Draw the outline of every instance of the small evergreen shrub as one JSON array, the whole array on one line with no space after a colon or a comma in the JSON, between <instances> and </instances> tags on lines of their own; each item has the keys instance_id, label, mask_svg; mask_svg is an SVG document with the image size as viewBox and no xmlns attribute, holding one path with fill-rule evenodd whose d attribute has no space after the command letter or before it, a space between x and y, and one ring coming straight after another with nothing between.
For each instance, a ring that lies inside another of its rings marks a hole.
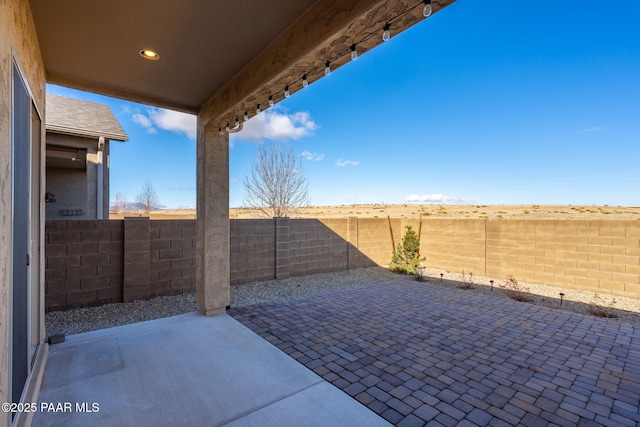
<instances>
[{"instance_id":1,"label":"small evergreen shrub","mask_svg":"<svg viewBox=\"0 0 640 427\"><path fill-rule=\"evenodd\" d=\"M420 243L417 235L410 225L406 227L406 231L402 239L402 242L397 245L396 249L393 253L391 262L389 264L389 269L394 272L404 274L408 274L417 275L419 263L427 258L420 258L419 251L419 247Z\"/></svg>"}]
</instances>

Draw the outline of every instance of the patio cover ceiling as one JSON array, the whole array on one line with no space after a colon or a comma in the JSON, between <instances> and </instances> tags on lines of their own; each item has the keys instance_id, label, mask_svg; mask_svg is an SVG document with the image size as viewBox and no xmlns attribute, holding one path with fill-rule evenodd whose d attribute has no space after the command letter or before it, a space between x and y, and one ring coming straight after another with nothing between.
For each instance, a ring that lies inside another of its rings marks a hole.
<instances>
[{"instance_id":1,"label":"patio cover ceiling","mask_svg":"<svg viewBox=\"0 0 640 427\"><path fill-rule=\"evenodd\" d=\"M249 109L254 115L256 104L267 107L269 95L277 101L282 99L284 86L291 85L291 93L300 89L302 75L308 73L310 83L323 75L324 62L357 42L360 55L380 43L383 25L406 11L410 11L391 23L394 35L423 19L421 0L246 0L224 1L200 0L163 1L151 0L108 0L99 2L82 0L30 0L48 82L171 109L200 114L208 120L215 119L217 124L232 121ZM141 49L155 50L161 57L156 61L147 60L138 55ZM433 0L434 13L456 0ZM331 64L334 69L348 61L350 55L343 55ZM366 41L360 42L369 32L381 34Z\"/></svg>"}]
</instances>

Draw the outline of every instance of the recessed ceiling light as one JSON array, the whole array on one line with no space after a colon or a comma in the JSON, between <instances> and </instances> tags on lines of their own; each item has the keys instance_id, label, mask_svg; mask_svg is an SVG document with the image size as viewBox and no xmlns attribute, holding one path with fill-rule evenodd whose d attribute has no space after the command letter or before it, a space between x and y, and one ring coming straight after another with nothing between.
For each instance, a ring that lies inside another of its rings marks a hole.
<instances>
[{"instance_id":1,"label":"recessed ceiling light","mask_svg":"<svg viewBox=\"0 0 640 427\"><path fill-rule=\"evenodd\" d=\"M139 53L143 58L151 60L158 60L159 58L159 54L154 51L145 49L141 50L140 49Z\"/></svg>"}]
</instances>

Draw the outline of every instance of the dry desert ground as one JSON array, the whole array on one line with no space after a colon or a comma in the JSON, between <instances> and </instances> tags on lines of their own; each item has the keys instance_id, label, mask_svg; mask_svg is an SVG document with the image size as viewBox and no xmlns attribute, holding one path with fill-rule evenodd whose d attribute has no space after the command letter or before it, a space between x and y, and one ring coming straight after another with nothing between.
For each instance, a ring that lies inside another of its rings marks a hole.
<instances>
[{"instance_id":1,"label":"dry desert ground","mask_svg":"<svg viewBox=\"0 0 640 427\"><path fill-rule=\"evenodd\" d=\"M434 204L364 204L329 206L309 206L296 213L292 218L342 218L349 217L372 218L383 218L388 216L394 218L417 218L422 214L423 218L433 218L508 219L569 219L592 220L640 220L640 206L606 206L556 205L456 205ZM153 210L150 215L150 219L195 219L195 209ZM230 208L230 218L268 218L258 211L246 208ZM110 219L120 219L126 216L143 216L141 211L128 211L119 213L111 212Z\"/></svg>"}]
</instances>

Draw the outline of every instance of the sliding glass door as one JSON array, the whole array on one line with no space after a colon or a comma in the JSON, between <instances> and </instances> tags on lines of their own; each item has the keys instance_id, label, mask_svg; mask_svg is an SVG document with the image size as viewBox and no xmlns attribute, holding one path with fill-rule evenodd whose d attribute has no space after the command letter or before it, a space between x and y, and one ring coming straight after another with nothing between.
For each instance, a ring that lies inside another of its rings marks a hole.
<instances>
[{"instance_id":1,"label":"sliding glass door","mask_svg":"<svg viewBox=\"0 0 640 427\"><path fill-rule=\"evenodd\" d=\"M12 281L12 327L11 331L12 367L12 402L19 402L29 372L28 355L28 322L29 308L28 304L29 266L30 262L29 253L30 191L31 100L29 94L18 69L14 63L12 80L13 90L12 111L13 115L12 134L12 232L13 258Z\"/></svg>"}]
</instances>

